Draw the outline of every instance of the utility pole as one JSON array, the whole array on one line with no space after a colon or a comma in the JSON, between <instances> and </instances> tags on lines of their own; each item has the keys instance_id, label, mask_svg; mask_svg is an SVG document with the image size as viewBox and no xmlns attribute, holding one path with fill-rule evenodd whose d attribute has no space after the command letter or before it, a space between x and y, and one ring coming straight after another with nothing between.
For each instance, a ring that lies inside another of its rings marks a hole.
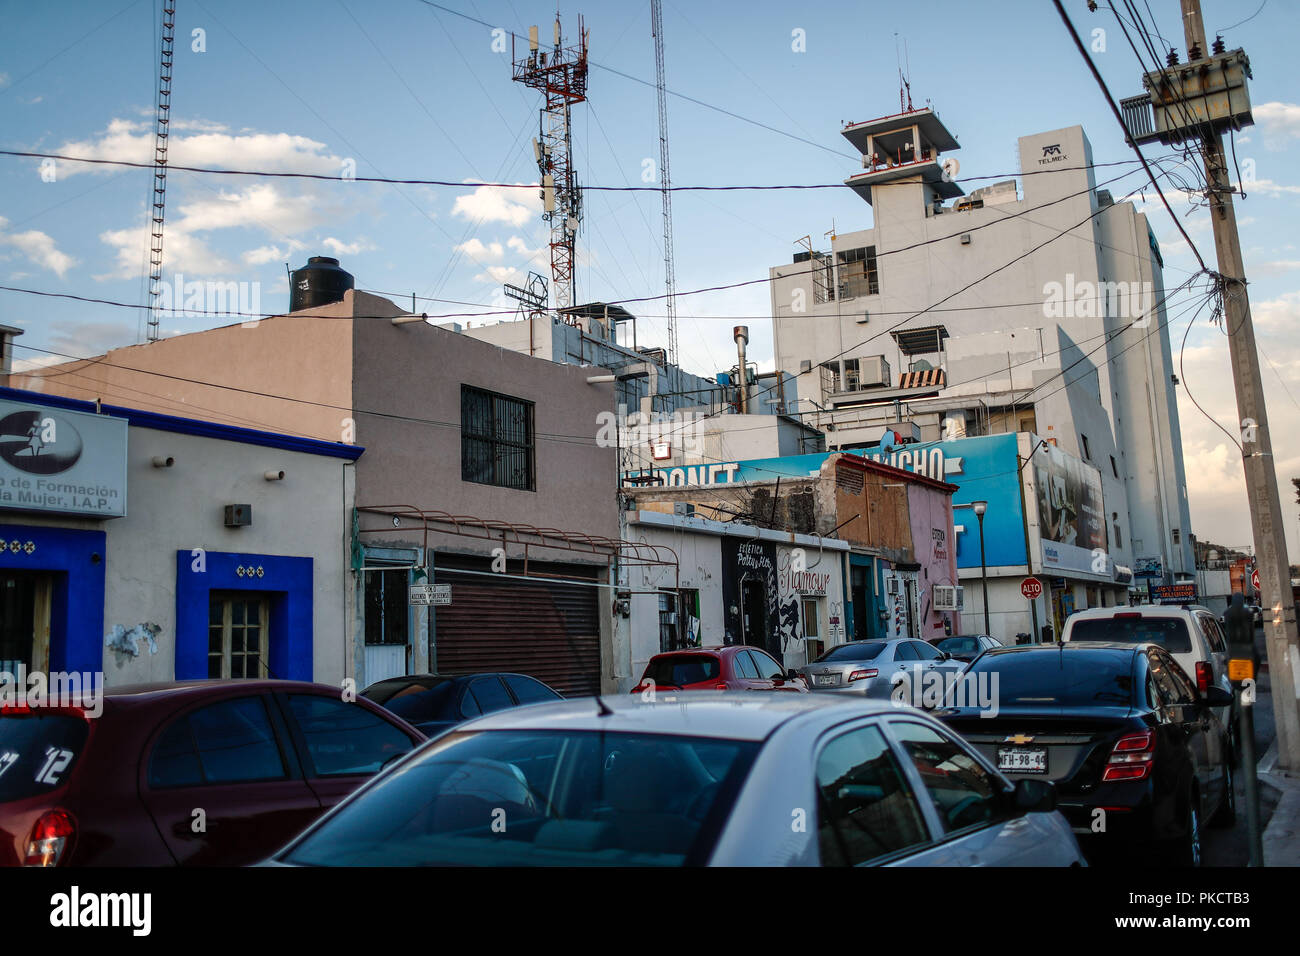
<instances>
[{"instance_id":1,"label":"utility pole","mask_svg":"<svg viewBox=\"0 0 1300 956\"><path fill-rule=\"evenodd\" d=\"M1262 602L1272 612L1264 617L1280 766L1288 771L1300 771L1300 727L1295 668L1299 669L1296 619L1285 540L1285 524L1275 472L1274 459L1232 195L1220 131L1207 125L1202 131L1204 166L1209 187L1208 194L1239 417L1241 421L1243 456ZM1209 54L1199 0L1180 0L1190 65Z\"/></svg>"}]
</instances>

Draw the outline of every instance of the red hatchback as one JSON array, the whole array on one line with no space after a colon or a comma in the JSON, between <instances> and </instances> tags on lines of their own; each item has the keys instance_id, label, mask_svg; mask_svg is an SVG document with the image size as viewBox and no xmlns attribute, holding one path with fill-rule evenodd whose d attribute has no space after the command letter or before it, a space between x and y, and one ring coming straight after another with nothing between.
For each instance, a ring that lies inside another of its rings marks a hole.
<instances>
[{"instance_id":1,"label":"red hatchback","mask_svg":"<svg viewBox=\"0 0 1300 956\"><path fill-rule=\"evenodd\" d=\"M651 658L641 680L631 693L640 693L650 688L674 690L739 690L808 692L807 684L794 670L784 671L774 658L759 648L745 645L727 645L662 653Z\"/></svg>"},{"instance_id":2,"label":"red hatchback","mask_svg":"<svg viewBox=\"0 0 1300 956\"><path fill-rule=\"evenodd\" d=\"M364 698L346 702L337 687L293 681L235 680L126 685L105 690L99 717L89 716L79 708L0 708L0 865L241 865L263 860L388 763L427 739L418 730Z\"/></svg>"}]
</instances>

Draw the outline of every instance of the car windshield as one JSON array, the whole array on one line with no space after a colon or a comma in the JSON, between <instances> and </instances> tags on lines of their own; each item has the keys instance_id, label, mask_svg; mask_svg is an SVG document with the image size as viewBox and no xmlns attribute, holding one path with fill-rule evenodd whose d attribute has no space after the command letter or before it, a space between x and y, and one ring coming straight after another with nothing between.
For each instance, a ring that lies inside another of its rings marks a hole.
<instances>
[{"instance_id":1,"label":"car windshield","mask_svg":"<svg viewBox=\"0 0 1300 956\"><path fill-rule=\"evenodd\" d=\"M84 717L68 714L38 713L18 713L0 711L0 803L32 797L53 791L66 782L83 750L88 736L88 723Z\"/></svg>"},{"instance_id":2,"label":"car windshield","mask_svg":"<svg viewBox=\"0 0 1300 956\"><path fill-rule=\"evenodd\" d=\"M280 858L287 863L322 866L543 865L674 865L704 863L759 745L755 742L636 733L549 730L454 732L434 743L356 798Z\"/></svg>"},{"instance_id":3,"label":"car windshield","mask_svg":"<svg viewBox=\"0 0 1300 956\"><path fill-rule=\"evenodd\" d=\"M886 646L884 642L872 641L870 642L854 642L840 645L826 652L816 659L813 663L824 663L864 661L876 658Z\"/></svg>"},{"instance_id":4,"label":"car windshield","mask_svg":"<svg viewBox=\"0 0 1300 956\"><path fill-rule=\"evenodd\" d=\"M1171 653L1186 653L1192 650L1189 633L1184 620L1176 617L1134 616L1116 616L1109 618L1080 619L1073 622L1070 631L1070 641L1141 643L1150 642L1158 644Z\"/></svg>"},{"instance_id":5,"label":"car windshield","mask_svg":"<svg viewBox=\"0 0 1300 956\"><path fill-rule=\"evenodd\" d=\"M656 658L650 662L643 678L652 680L659 686L681 686L716 679L720 673L720 662L717 657L705 654L688 654L662 657Z\"/></svg>"},{"instance_id":6,"label":"car windshield","mask_svg":"<svg viewBox=\"0 0 1300 956\"><path fill-rule=\"evenodd\" d=\"M949 654L967 654L974 655L980 652L981 646L977 638L973 637L960 636L946 639L938 642L935 646L940 650Z\"/></svg>"},{"instance_id":7,"label":"car windshield","mask_svg":"<svg viewBox=\"0 0 1300 956\"><path fill-rule=\"evenodd\" d=\"M1050 709L1100 706L1131 706L1133 697L1132 654L1120 651L1069 651L1062 649L1040 649L1016 653L996 651L983 654L964 672L967 676L988 672L997 675L996 691L1000 708Z\"/></svg>"}]
</instances>

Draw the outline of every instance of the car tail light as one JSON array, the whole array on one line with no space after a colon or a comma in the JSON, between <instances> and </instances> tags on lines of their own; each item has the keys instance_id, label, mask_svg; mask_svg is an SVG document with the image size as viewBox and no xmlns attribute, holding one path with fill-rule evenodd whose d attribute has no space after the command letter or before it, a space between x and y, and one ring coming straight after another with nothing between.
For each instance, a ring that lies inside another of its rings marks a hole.
<instances>
[{"instance_id":1,"label":"car tail light","mask_svg":"<svg viewBox=\"0 0 1300 956\"><path fill-rule=\"evenodd\" d=\"M63 810L51 810L43 814L34 825L27 847L24 862L24 866L56 866L65 855L71 844L76 832L76 826L70 814Z\"/></svg>"},{"instance_id":2,"label":"car tail light","mask_svg":"<svg viewBox=\"0 0 1300 956\"><path fill-rule=\"evenodd\" d=\"M724 681L719 681L713 685L711 689L718 690L724 690L728 689L728 684Z\"/></svg>"},{"instance_id":3,"label":"car tail light","mask_svg":"<svg viewBox=\"0 0 1300 956\"><path fill-rule=\"evenodd\" d=\"M1152 731L1124 735L1116 742L1103 773L1103 781L1141 780L1150 773L1154 758L1154 748L1155 736Z\"/></svg>"},{"instance_id":4,"label":"car tail light","mask_svg":"<svg viewBox=\"0 0 1300 956\"><path fill-rule=\"evenodd\" d=\"M1196 663L1196 681L1198 691L1203 694L1208 691L1212 680L1212 668L1209 662L1202 661Z\"/></svg>"},{"instance_id":5,"label":"car tail light","mask_svg":"<svg viewBox=\"0 0 1300 956\"><path fill-rule=\"evenodd\" d=\"M861 679L873 678L878 676L878 669L873 668L863 669L852 671L848 678L848 682L851 683Z\"/></svg>"},{"instance_id":6,"label":"car tail light","mask_svg":"<svg viewBox=\"0 0 1300 956\"><path fill-rule=\"evenodd\" d=\"M1140 619L1143 615L1139 612L1121 612L1113 615L1113 619Z\"/></svg>"}]
</instances>

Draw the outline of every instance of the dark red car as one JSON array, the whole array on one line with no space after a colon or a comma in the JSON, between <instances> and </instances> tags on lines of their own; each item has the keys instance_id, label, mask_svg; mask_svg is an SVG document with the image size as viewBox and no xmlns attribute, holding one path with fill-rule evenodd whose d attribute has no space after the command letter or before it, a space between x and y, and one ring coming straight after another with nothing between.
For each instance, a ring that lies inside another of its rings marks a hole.
<instances>
[{"instance_id":1,"label":"dark red car","mask_svg":"<svg viewBox=\"0 0 1300 956\"><path fill-rule=\"evenodd\" d=\"M99 716L80 708L0 707L0 865L242 865L264 859L388 763L427 739L417 729L364 698L345 702L338 687L302 682L267 680L228 680L129 685L105 689Z\"/></svg>"},{"instance_id":2,"label":"dark red car","mask_svg":"<svg viewBox=\"0 0 1300 956\"><path fill-rule=\"evenodd\" d=\"M760 648L742 645L727 645L666 652L651 658L640 681L631 693L639 693L653 686L658 689L679 690L739 690L808 692L807 683L794 670L784 671L776 660Z\"/></svg>"}]
</instances>

